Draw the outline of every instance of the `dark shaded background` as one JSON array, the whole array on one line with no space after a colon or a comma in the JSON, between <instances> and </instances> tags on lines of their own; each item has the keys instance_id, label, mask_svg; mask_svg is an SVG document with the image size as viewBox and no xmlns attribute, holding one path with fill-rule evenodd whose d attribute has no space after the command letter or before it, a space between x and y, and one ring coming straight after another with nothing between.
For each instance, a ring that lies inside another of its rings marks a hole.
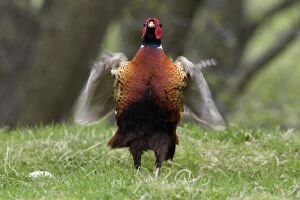
<instances>
[{"instance_id":1,"label":"dark shaded background","mask_svg":"<svg viewBox=\"0 0 300 200\"><path fill-rule=\"evenodd\" d=\"M168 55L174 58L179 55L184 55L195 62L199 62L202 58L215 58L219 64L204 71L212 89L219 108L231 123L240 123L247 126L262 127L280 126L284 128L300 128L300 104L299 97L300 79L300 45L299 32L300 22L299 18L300 0L270 0L264 1L252 0L178 0L152 1L132 0L96 1L92 0L78 1L44 0L0 0L0 122L1 126L31 125L66 121L70 119L75 102L89 74L89 65L103 49L121 51L131 58L139 47L141 42L140 31L145 18L155 16L159 18L164 27L163 46Z\"/></svg>"}]
</instances>

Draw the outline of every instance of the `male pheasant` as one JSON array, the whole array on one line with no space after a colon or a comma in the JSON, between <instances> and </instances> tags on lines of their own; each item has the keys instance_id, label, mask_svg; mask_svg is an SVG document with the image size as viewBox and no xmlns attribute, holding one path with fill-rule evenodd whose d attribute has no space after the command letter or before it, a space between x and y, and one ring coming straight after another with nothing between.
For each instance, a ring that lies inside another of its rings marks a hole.
<instances>
[{"instance_id":1,"label":"male pheasant","mask_svg":"<svg viewBox=\"0 0 300 200\"><path fill-rule=\"evenodd\" d=\"M176 128L183 110L188 111L200 124L216 129L220 130L226 127L224 120L217 109L213 100L208 86L201 72L201 67L195 65L182 56L178 57L174 63L164 52L161 44L162 30L162 26L157 18L148 18L146 21L142 30L142 45L132 60L128 61L125 55L121 53L105 54L95 62L89 78L80 98L75 117L75 121L81 124L88 124L96 121L102 118L111 111L115 109L115 117L118 128L116 132L107 144L112 148L128 147L133 157L135 168L139 171L141 164L141 156L144 150L153 150L156 158L155 165L155 176L157 176L160 168L164 160L173 159L176 144L178 144L178 139L176 133Z\"/></svg>"}]
</instances>

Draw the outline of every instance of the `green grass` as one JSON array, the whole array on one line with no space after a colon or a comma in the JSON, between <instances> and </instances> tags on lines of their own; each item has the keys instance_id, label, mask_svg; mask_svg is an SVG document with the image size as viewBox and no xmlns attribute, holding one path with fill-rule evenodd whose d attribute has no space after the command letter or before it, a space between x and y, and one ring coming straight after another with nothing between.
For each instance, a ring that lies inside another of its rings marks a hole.
<instances>
[{"instance_id":1,"label":"green grass","mask_svg":"<svg viewBox=\"0 0 300 200\"><path fill-rule=\"evenodd\" d=\"M131 156L127 149L109 150L106 143L116 129L101 124L96 126L82 127L70 125L53 126L30 129L19 129L14 131L0 130L0 157L2 161L0 165L0 199L285 199L295 199L300 198L300 133L290 130L284 131L276 130L249 130L234 126L225 131L219 132L200 129L193 125L186 125L178 130L180 145L178 144L173 164L164 163L159 177L155 179L153 175L154 156L152 152L146 152L142 158L142 168L140 174L136 177ZM45 170L53 174L55 178L43 178L33 179L29 177L29 173L37 170Z\"/></svg>"}]
</instances>

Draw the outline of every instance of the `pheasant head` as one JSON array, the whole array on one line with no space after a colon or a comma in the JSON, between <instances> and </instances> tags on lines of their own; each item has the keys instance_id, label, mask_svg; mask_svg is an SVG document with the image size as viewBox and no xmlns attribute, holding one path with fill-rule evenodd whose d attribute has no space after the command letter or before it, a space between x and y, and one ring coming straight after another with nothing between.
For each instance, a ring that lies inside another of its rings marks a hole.
<instances>
[{"instance_id":1,"label":"pheasant head","mask_svg":"<svg viewBox=\"0 0 300 200\"><path fill-rule=\"evenodd\" d=\"M142 30L142 35L143 43L141 43L145 46L149 45L160 46L161 44L162 30L162 26L157 18L148 18L146 21Z\"/></svg>"}]
</instances>

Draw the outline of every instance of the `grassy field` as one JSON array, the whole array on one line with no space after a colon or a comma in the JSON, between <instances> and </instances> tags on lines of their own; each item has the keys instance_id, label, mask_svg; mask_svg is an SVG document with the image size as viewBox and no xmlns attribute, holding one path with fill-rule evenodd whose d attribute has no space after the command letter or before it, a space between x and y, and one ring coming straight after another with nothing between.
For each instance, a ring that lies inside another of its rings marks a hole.
<instances>
[{"instance_id":1,"label":"grassy field","mask_svg":"<svg viewBox=\"0 0 300 200\"><path fill-rule=\"evenodd\" d=\"M180 140L173 163L164 163L159 177L155 179L153 175L154 156L152 152L146 152L142 158L142 168L140 174L136 176L131 157L127 149L109 150L106 143L116 129L101 124L96 126L82 127L70 125L54 126L31 129L20 129L10 132L1 129L0 136L0 154L1 158L0 171L0 199L295 199L300 198L300 133L292 130L282 131L278 129L270 130L249 130L234 126L225 131L219 132L200 129L194 125L186 125L178 130ZM39 170L44 170L52 173L55 177L41 178L30 178L29 173Z\"/></svg>"},{"instance_id":2,"label":"grassy field","mask_svg":"<svg viewBox=\"0 0 300 200\"><path fill-rule=\"evenodd\" d=\"M160 175L156 180L153 176L154 156L152 152L145 153L142 158L142 168L140 174L136 176L132 159L127 149L109 150L106 144L115 130L102 124L88 127L82 127L71 125L50 126L31 129L20 128L14 131L0 130L0 199L162 199L292 199L300 199L300 132L299 122L300 118L299 83L300 64L299 55L300 38L268 65L251 84L248 91L237 103L236 111L231 114L229 121L241 124L252 129L233 125L226 131L218 132L200 129L194 125L185 125L177 130L180 140L173 163L164 163ZM250 59L262 53L264 48L277 41L281 36L276 33L286 29L287 20L299 13L296 7L294 11L283 13L266 25L257 33L256 40L249 46L246 59ZM260 18L259 13L278 0L252 0L246 8L253 18ZM119 38L113 33L106 45L108 50L118 51ZM42 170L52 173L53 177L30 178L29 173ZM299 128L297 131L275 129L257 129L257 127L275 127L280 125L285 128L291 127ZM39 0L33 0L39 4Z\"/></svg>"}]
</instances>

